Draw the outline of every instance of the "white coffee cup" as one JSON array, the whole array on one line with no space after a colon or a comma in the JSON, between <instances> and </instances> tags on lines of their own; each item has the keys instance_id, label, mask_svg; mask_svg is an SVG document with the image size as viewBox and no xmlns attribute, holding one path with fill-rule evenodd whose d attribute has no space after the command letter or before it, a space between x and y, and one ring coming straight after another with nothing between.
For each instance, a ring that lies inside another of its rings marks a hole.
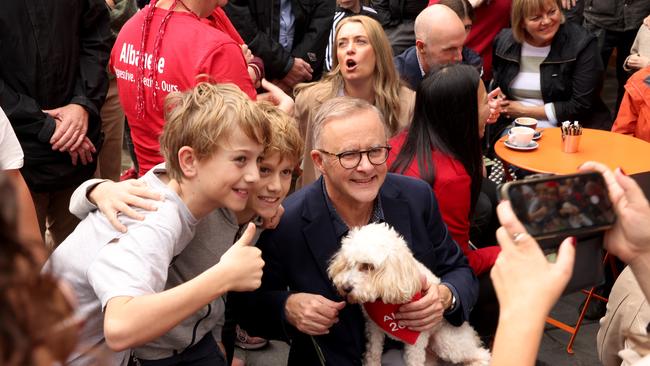
<instances>
[{"instance_id":1,"label":"white coffee cup","mask_svg":"<svg viewBox=\"0 0 650 366\"><path fill-rule=\"evenodd\" d=\"M528 146L531 142L535 134L535 130L531 128L525 127L514 127L510 129L508 137L508 142L513 145L517 146L522 147Z\"/></svg>"},{"instance_id":2,"label":"white coffee cup","mask_svg":"<svg viewBox=\"0 0 650 366\"><path fill-rule=\"evenodd\" d=\"M538 123L537 119L530 117L519 117L514 120L514 123L515 127L528 127L534 129L536 129Z\"/></svg>"}]
</instances>

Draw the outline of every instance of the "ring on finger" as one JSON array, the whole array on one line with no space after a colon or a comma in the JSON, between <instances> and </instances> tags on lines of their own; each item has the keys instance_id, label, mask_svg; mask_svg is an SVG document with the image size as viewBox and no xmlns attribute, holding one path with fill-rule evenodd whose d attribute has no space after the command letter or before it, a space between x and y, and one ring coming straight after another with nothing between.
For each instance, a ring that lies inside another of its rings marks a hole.
<instances>
[{"instance_id":1,"label":"ring on finger","mask_svg":"<svg viewBox=\"0 0 650 366\"><path fill-rule=\"evenodd\" d=\"M519 242L525 235L525 233L519 232L512 234L512 238L515 243Z\"/></svg>"}]
</instances>

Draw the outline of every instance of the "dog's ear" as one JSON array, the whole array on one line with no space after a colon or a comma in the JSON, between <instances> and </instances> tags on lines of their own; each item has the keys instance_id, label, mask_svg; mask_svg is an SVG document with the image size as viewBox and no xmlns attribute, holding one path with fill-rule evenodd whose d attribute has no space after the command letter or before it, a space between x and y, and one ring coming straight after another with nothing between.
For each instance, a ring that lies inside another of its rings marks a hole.
<instances>
[{"instance_id":1,"label":"dog's ear","mask_svg":"<svg viewBox=\"0 0 650 366\"><path fill-rule=\"evenodd\" d=\"M334 281L335 276L344 270L346 265L342 255L340 254L341 252L341 248L340 250L336 252L332 258L330 259L328 269L328 275L332 281L333 279Z\"/></svg>"},{"instance_id":2,"label":"dog's ear","mask_svg":"<svg viewBox=\"0 0 650 366\"><path fill-rule=\"evenodd\" d=\"M380 296L385 303L398 304L402 304L410 301L415 294L421 290L420 274L417 263L407 248L402 248L392 255L388 255L382 266L378 268L376 273L372 280L373 288L377 289Z\"/></svg>"}]
</instances>

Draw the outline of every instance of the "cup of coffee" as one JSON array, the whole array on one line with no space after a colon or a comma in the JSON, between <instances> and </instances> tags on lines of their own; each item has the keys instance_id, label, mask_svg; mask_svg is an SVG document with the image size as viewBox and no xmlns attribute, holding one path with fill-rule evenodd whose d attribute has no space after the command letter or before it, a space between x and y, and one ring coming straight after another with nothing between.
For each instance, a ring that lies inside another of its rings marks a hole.
<instances>
[{"instance_id":1,"label":"cup of coffee","mask_svg":"<svg viewBox=\"0 0 650 366\"><path fill-rule=\"evenodd\" d=\"M521 127L517 126L510 129L508 136L508 142L513 145L520 147L525 147L529 145L534 137L535 131L534 129L527 127Z\"/></svg>"},{"instance_id":2,"label":"cup of coffee","mask_svg":"<svg viewBox=\"0 0 650 366\"><path fill-rule=\"evenodd\" d=\"M532 128L534 131L537 127L538 122L535 118L529 117L519 117L514 120L514 124L515 126Z\"/></svg>"}]
</instances>

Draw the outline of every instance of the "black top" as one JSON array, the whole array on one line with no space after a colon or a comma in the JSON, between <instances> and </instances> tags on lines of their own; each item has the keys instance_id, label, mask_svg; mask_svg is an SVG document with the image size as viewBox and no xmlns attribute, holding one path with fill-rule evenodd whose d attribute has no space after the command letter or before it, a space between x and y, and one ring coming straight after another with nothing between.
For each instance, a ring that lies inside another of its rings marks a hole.
<instances>
[{"instance_id":1,"label":"black top","mask_svg":"<svg viewBox=\"0 0 650 366\"><path fill-rule=\"evenodd\" d=\"M255 56L259 56L264 62L265 72L269 80L284 78L293 65L294 58L301 58L310 64L313 70L312 81L319 79L323 66L325 49L335 7L335 0L291 0L292 12L295 18L294 40L291 52L286 51L279 43L280 13L280 0L231 0L224 8L229 18Z\"/></svg>"},{"instance_id":2,"label":"black top","mask_svg":"<svg viewBox=\"0 0 650 366\"><path fill-rule=\"evenodd\" d=\"M88 136L99 150L101 127L99 113L107 92L106 68L110 50L109 12L104 0L1 0L0 5L0 105L10 120L25 154L25 165L22 172L29 187L35 191L48 191L74 186L89 178L95 170L95 164L72 166L69 153L53 152L49 141L55 129L55 121L41 110L58 108L72 103L82 105L89 114Z\"/></svg>"}]
</instances>

